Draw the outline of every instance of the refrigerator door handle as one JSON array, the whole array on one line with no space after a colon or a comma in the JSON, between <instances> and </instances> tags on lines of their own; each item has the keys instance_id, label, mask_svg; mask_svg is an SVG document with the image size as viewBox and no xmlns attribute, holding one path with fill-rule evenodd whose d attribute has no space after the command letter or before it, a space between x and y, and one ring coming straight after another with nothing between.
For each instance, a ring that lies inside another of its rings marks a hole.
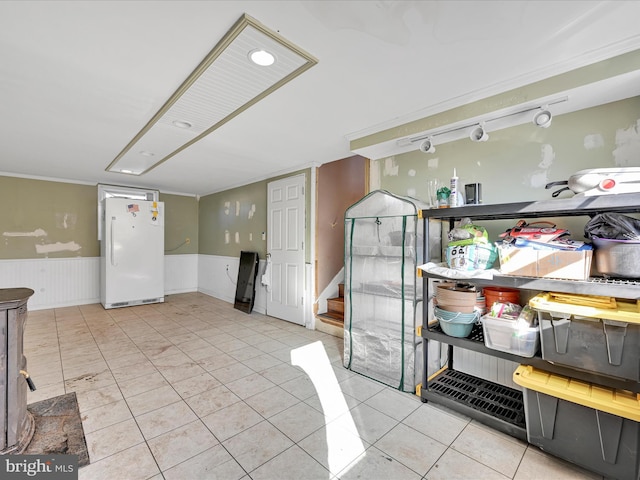
<instances>
[{"instance_id":1,"label":"refrigerator door handle","mask_svg":"<svg viewBox=\"0 0 640 480\"><path fill-rule=\"evenodd\" d=\"M114 253L114 238L115 218L113 217L111 218L110 239L110 247L111 265L113 266L117 266L117 263L115 262Z\"/></svg>"}]
</instances>

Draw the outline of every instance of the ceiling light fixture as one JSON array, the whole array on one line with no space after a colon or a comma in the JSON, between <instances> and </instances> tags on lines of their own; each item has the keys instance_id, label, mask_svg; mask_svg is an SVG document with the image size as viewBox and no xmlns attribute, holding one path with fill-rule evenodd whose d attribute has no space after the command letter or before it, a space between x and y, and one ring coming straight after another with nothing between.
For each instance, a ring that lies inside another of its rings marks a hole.
<instances>
[{"instance_id":1,"label":"ceiling light fixture","mask_svg":"<svg viewBox=\"0 0 640 480\"><path fill-rule=\"evenodd\" d=\"M175 126L179 128L186 129L188 129L192 127L193 126L190 122L178 120L175 120L171 123Z\"/></svg>"},{"instance_id":2,"label":"ceiling light fixture","mask_svg":"<svg viewBox=\"0 0 640 480\"><path fill-rule=\"evenodd\" d=\"M533 123L546 129L551 123L552 114L548 107L568 101L568 97L564 96L547 101L543 104L532 104L504 109L482 117L477 117L454 123L444 128L429 130L413 136L396 139L395 144L399 147L404 148L417 146L420 151L431 153L426 145L428 139L432 148L436 137L438 145L467 138L475 142L482 142L487 141L489 137L487 133L510 127L527 123L531 120L531 112L536 112ZM405 152L412 149L408 148Z\"/></svg>"},{"instance_id":3,"label":"ceiling light fixture","mask_svg":"<svg viewBox=\"0 0 640 480\"><path fill-rule=\"evenodd\" d=\"M261 100L318 63L317 59L278 34L247 15L242 15L239 19L165 103L107 167L107 171L121 173L124 168L138 175L145 174L207 136ZM271 56L271 60L262 60L263 66L271 62L271 67L258 69L248 58L249 52L261 52L262 58ZM141 150L153 151L156 155L153 159L137 154Z\"/></svg>"},{"instance_id":4,"label":"ceiling light fixture","mask_svg":"<svg viewBox=\"0 0 640 480\"><path fill-rule=\"evenodd\" d=\"M274 64L276 59L274 55L266 50L260 49L256 49L249 52L249 59L255 64L259 66L270 66Z\"/></svg>"},{"instance_id":5,"label":"ceiling light fixture","mask_svg":"<svg viewBox=\"0 0 640 480\"><path fill-rule=\"evenodd\" d=\"M541 107L540 111L539 111L534 115L533 120L534 125L544 128L548 128L551 124L552 119L552 115L550 111L546 108Z\"/></svg>"},{"instance_id":6,"label":"ceiling light fixture","mask_svg":"<svg viewBox=\"0 0 640 480\"><path fill-rule=\"evenodd\" d=\"M484 125L477 125L476 127L472 129L469 135L469 138L474 142L483 142L487 141L489 137L486 131L483 126Z\"/></svg>"},{"instance_id":7,"label":"ceiling light fixture","mask_svg":"<svg viewBox=\"0 0 640 480\"><path fill-rule=\"evenodd\" d=\"M426 153L434 153L436 149L432 141L431 137L430 137L426 139L421 143L419 148L421 152Z\"/></svg>"}]
</instances>

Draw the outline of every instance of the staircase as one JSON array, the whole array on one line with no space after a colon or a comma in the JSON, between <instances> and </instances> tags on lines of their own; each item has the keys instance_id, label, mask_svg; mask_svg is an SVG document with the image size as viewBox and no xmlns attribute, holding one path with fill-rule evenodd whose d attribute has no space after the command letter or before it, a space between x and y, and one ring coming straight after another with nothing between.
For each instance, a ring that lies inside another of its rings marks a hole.
<instances>
[{"instance_id":1,"label":"staircase","mask_svg":"<svg viewBox=\"0 0 640 480\"><path fill-rule=\"evenodd\" d=\"M344 325L344 284L340 283L339 286L339 296L334 298L327 299L327 305L328 309L326 313L317 314L317 317L324 322L342 328Z\"/></svg>"}]
</instances>

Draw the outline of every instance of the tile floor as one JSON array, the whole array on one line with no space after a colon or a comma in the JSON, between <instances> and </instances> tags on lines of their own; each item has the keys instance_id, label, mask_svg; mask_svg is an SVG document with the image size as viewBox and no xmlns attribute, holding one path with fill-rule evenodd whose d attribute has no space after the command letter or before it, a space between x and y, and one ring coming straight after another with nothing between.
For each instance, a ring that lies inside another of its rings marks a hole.
<instances>
[{"instance_id":1,"label":"tile floor","mask_svg":"<svg viewBox=\"0 0 640 480\"><path fill-rule=\"evenodd\" d=\"M342 368L342 339L255 313L246 315L225 302L197 293L168 296L166 303L105 311L99 304L29 312L24 344L30 373L39 389L29 394L29 403L73 391L77 393L91 464L79 469L79 480L115 479L154 480L370 479L551 479L602 478L546 454L534 447L431 403L425 405L414 395L397 391Z\"/></svg>"}]
</instances>

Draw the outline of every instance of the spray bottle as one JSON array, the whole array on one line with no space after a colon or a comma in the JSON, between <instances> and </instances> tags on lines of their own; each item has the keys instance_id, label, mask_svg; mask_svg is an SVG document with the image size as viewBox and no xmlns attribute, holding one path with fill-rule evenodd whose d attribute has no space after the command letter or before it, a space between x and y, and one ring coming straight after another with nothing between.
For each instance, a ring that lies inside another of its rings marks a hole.
<instances>
[{"instance_id":1,"label":"spray bottle","mask_svg":"<svg viewBox=\"0 0 640 480\"><path fill-rule=\"evenodd\" d=\"M458 197L459 193L458 183L459 179L456 172L455 167L450 182L450 190L451 190L449 198L449 207L458 207Z\"/></svg>"}]
</instances>

